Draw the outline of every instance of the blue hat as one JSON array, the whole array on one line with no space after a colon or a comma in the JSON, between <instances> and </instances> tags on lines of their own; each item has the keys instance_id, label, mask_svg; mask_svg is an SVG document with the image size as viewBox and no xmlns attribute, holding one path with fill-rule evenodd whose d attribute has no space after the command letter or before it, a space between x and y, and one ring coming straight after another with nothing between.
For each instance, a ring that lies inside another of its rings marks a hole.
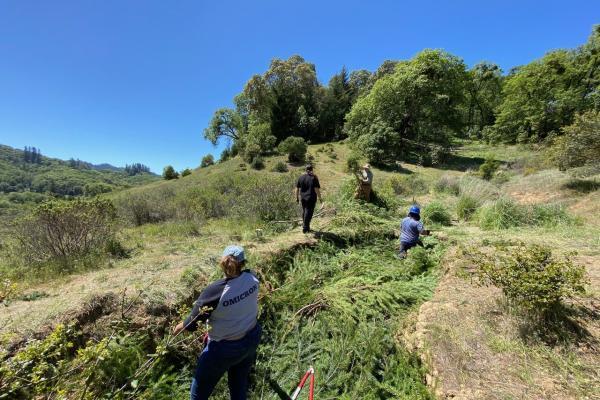
<instances>
[{"instance_id":1,"label":"blue hat","mask_svg":"<svg viewBox=\"0 0 600 400\"><path fill-rule=\"evenodd\" d=\"M241 246L234 245L230 245L225 248L222 255L223 257L230 256L234 257L238 262L243 262L245 261L245 257L244 250Z\"/></svg>"},{"instance_id":2,"label":"blue hat","mask_svg":"<svg viewBox=\"0 0 600 400\"><path fill-rule=\"evenodd\" d=\"M409 213L420 214L420 209L417 205L413 205L409 210Z\"/></svg>"}]
</instances>

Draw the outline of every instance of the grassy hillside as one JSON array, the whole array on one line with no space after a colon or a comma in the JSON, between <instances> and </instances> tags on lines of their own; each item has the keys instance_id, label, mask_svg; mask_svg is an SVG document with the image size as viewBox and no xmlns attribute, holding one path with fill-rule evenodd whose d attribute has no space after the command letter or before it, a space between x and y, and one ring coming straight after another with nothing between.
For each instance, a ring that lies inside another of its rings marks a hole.
<instances>
[{"instance_id":1,"label":"grassy hillside","mask_svg":"<svg viewBox=\"0 0 600 400\"><path fill-rule=\"evenodd\" d=\"M283 156L267 157L264 170L255 171L238 158L194 171L189 176L170 181L159 181L110 195L120 216L117 237L127 256L108 256L67 271L20 265L23 274L10 276L17 287L0 312L4 349L0 385L16 398L60 393L69 398L91 397L186 398L199 343L197 334L173 338L168 331L188 311L196 294L208 281L221 275L214 264L224 245L241 242L251 255L250 264L261 276L261 321L266 331L253 381L251 398L277 399L294 387L308 365L316 366L318 399L422 399L453 396L470 399L525 398L583 398L597 392L598 325L595 319L600 283L600 239L598 175L577 176L544 167L530 147L467 144L455 151L444 166L436 168L405 163L392 170L374 169L377 205L352 201L353 179L345 170L349 148L340 142L308 147L323 187L325 203L316 216L314 237L302 235L297 226L298 208L291 194L302 166L288 165L288 172L272 171ZM496 245L515 246L521 243L549 246L557 257L576 249L575 263L585 266L589 282L586 293L566 302L570 322L561 329L522 329L531 326L517 310L508 306L499 288L478 285L477 250L494 255ZM408 260L397 260L395 230L413 200L422 206L425 223L435 234L426 240L426 249L411 251ZM479 178L479 166L492 156L499 166L489 181ZM4 277L14 267L18 254L9 254L4 247L0 261ZM225 382L220 383L215 399L226 399ZM37 386L24 384L21 379L48 382ZM25 344L23 337L44 339Z\"/></svg>"}]
</instances>

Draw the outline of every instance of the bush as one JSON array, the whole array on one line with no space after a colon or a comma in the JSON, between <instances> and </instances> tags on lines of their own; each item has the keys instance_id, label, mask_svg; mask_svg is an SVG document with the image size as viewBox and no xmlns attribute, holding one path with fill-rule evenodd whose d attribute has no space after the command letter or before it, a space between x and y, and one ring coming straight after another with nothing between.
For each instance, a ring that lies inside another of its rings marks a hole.
<instances>
[{"instance_id":1,"label":"bush","mask_svg":"<svg viewBox=\"0 0 600 400\"><path fill-rule=\"evenodd\" d=\"M507 198L502 198L485 205L479 209L478 213L479 224L482 229L506 229L523 225L526 223L527 216L522 206L517 205L515 202Z\"/></svg>"},{"instance_id":2,"label":"bush","mask_svg":"<svg viewBox=\"0 0 600 400\"><path fill-rule=\"evenodd\" d=\"M545 246L521 244L515 248L496 246L493 257L478 253L473 258L479 268L477 273L481 283L485 285L493 285L500 288L510 304L514 305L527 312L540 317L545 317L563 301L585 292L585 267L574 264L569 256L561 257L553 255L550 248Z\"/></svg>"},{"instance_id":3,"label":"bush","mask_svg":"<svg viewBox=\"0 0 600 400\"><path fill-rule=\"evenodd\" d=\"M228 160L228 159L232 157L231 151L229 148L225 148L222 152L220 156L219 162L223 162Z\"/></svg>"},{"instance_id":4,"label":"bush","mask_svg":"<svg viewBox=\"0 0 600 400\"><path fill-rule=\"evenodd\" d=\"M260 156L256 156L252 161L250 164L251 168L255 169L256 170L260 170L264 169L265 166L263 158Z\"/></svg>"},{"instance_id":5,"label":"bush","mask_svg":"<svg viewBox=\"0 0 600 400\"><path fill-rule=\"evenodd\" d=\"M464 195L459 197L457 204L457 212L458 218L466 221L471 219L477 210L480 204L477 200L468 196Z\"/></svg>"},{"instance_id":6,"label":"bush","mask_svg":"<svg viewBox=\"0 0 600 400\"><path fill-rule=\"evenodd\" d=\"M248 143L244 148L242 156L244 161L248 163L251 163L254 158L258 157L261 153L261 149L259 145L255 143Z\"/></svg>"},{"instance_id":7,"label":"bush","mask_svg":"<svg viewBox=\"0 0 600 400\"><path fill-rule=\"evenodd\" d=\"M184 169L181 173L181 177L185 177L191 175L192 173L192 171L188 168Z\"/></svg>"},{"instance_id":8,"label":"bush","mask_svg":"<svg viewBox=\"0 0 600 400\"><path fill-rule=\"evenodd\" d=\"M111 192L113 189L113 187L109 185L102 183L89 183L84 186L84 195L92 197L101 194Z\"/></svg>"},{"instance_id":9,"label":"bush","mask_svg":"<svg viewBox=\"0 0 600 400\"><path fill-rule=\"evenodd\" d=\"M406 258L404 263L407 268L408 273L411 275L418 275L432 268L436 265L436 261L431 257L429 256L429 252L423 247L418 246L409 250Z\"/></svg>"},{"instance_id":10,"label":"bush","mask_svg":"<svg viewBox=\"0 0 600 400\"><path fill-rule=\"evenodd\" d=\"M213 165L214 165L214 158L212 154L208 154L202 157L200 167L203 168Z\"/></svg>"},{"instance_id":11,"label":"bush","mask_svg":"<svg viewBox=\"0 0 600 400\"><path fill-rule=\"evenodd\" d=\"M65 261L72 257L82 256L98 250L104 250L106 244L114 237L114 222L116 218L116 210L112 203L105 199L93 198L95 199L78 199L70 201L61 201L53 200L44 202L35 208L31 215L19 221L16 230L16 236L22 254L29 260L33 262L42 262L54 259Z\"/></svg>"},{"instance_id":12,"label":"bush","mask_svg":"<svg viewBox=\"0 0 600 400\"><path fill-rule=\"evenodd\" d=\"M392 176L387 180L386 185L390 187L396 195L411 196L418 194L426 193L429 189L426 181L419 177L414 175L409 175L407 176Z\"/></svg>"},{"instance_id":13,"label":"bush","mask_svg":"<svg viewBox=\"0 0 600 400\"><path fill-rule=\"evenodd\" d=\"M438 180L434 186L434 191L441 193L446 192L454 195L458 195L460 188L459 184L459 180L455 177L444 175Z\"/></svg>"},{"instance_id":14,"label":"bush","mask_svg":"<svg viewBox=\"0 0 600 400\"><path fill-rule=\"evenodd\" d=\"M570 224L572 221L567 214L564 206L556 204L536 204L527 208L530 214L528 220L533 225L550 227L554 227L560 223Z\"/></svg>"},{"instance_id":15,"label":"bush","mask_svg":"<svg viewBox=\"0 0 600 400\"><path fill-rule=\"evenodd\" d=\"M165 180L171 180L176 179L180 176L179 175L171 165L169 165L165 167L163 171L163 175L162 175Z\"/></svg>"},{"instance_id":16,"label":"bush","mask_svg":"<svg viewBox=\"0 0 600 400\"><path fill-rule=\"evenodd\" d=\"M451 215L442 203L436 202L432 202L423 208L423 219L425 223L433 223L440 224L446 226L451 225Z\"/></svg>"},{"instance_id":17,"label":"bush","mask_svg":"<svg viewBox=\"0 0 600 400\"><path fill-rule=\"evenodd\" d=\"M281 161L279 161L273 166L272 171L274 172L278 172L283 173L288 172L288 168L287 164Z\"/></svg>"},{"instance_id":18,"label":"bush","mask_svg":"<svg viewBox=\"0 0 600 400\"><path fill-rule=\"evenodd\" d=\"M576 116L572 125L563 128L564 136L558 138L551 149L552 157L555 163L561 170L588 165L598 164L600 159L600 111L591 111Z\"/></svg>"},{"instance_id":19,"label":"bush","mask_svg":"<svg viewBox=\"0 0 600 400\"><path fill-rule=\"evenodd\" d=\"M346 169L345 167L346 172L353 173L358 173L360 169L361 165L361 157L358 153L352 152L348 157L346 161Z\"/></svg>"},{"instance_id":20,"label":"bush","mask_svg":"<svg viewBox=\"0 0 600 400\"><path fill-rule=\"evenodd\" d=\"M278 149L281 153L287 154L289 162L302 162L305 160L307 149L307 145L305 141L301 137L290 136L283 141L279 144Z\"/></svg>"},{"instance_id":21,"label":"bush","mask_svg":"<svg viewBox=\"0 0 600 400\"><path fill-rule=\"evenodd\" d=\"M222 175L213 180L207 180L202 187L194 187L178 193L175 201L180 218L187 220L232 217L255 221L265 221L289 219L295 217L297 208L293 198L292 193L293 184L292 177L287 175L265 175L248 172L236 174Z\"/></svg>"},{"instance_id":22,"label":"bush","mask_svg":"<svg viewBox=\"0 0 600 400\"><path fill-rule=\"evenodd\" d=\"M479 173L482 178L486 180L491 180L497 170L499 166L499 162L495 160L492 156L488 156L485 161L479 168Z\"/></svg>"},{"instance_id":23,"label":"bush","mask_svg":"<svg viewBox=\"0 0 600 400\"><path fill-rule=\"evenodd\" d=\"M120 216L135 226L163 221L172 218L175 214L174 206L172 201L175 195L173 190L168 187L159 187L148 190L138 190L126 192L115 198L115 205Z\"/></svg>"},{"instance_id":24,"label":"bush","mask_svg":"<svg viewBox=\"0 0 600 400\"><path fill-rule=\"evenodd\" d=\"M569 217L564 207L560 205L554 204L519 205L507 198L501 198L496 201L486 204L479 209L477 213L480 226L484 229L507 229L522 226L540 226L553 227L561 223L570 224L578 221Z\"/></svg>"}]
</instances>

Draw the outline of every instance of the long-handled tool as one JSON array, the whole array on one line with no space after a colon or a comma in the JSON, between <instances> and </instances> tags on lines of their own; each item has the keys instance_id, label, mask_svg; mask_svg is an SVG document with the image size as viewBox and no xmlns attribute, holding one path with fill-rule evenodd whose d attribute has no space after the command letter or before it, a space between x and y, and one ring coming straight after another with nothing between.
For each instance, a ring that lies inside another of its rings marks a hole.
<instances>
[{"instance_id":1,"label":"long-handled tool","mask_svg":"<svg viewBox=\"0 0 600 400\"><path fill-rule=\"evenodd\" d=\"M310 375L309 394L309 400L314 400L315 373L314 369L311 365L298 385L291 397L291 400L296 400L301 391L305 384Z\"/></svg>"}]
</instances>

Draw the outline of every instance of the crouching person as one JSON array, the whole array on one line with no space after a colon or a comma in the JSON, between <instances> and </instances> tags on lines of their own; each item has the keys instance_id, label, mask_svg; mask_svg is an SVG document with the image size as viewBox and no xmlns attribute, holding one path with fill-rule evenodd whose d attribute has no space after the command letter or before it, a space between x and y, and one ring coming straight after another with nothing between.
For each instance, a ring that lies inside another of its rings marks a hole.
<instances>
[{"instance_id":1,"label":"crouching person","mask_svg":"<svg viewBox=\"0 0 600 400\"><path fill-rule=\"evenodd\" d=\"M429 231L424 229L424 225L420 220L420 208L414 204L409 210L408 216L403 219L401 223L400 248L399 257L402 258L406 257L407 250L418 245L423 246L423 245L420 239L420 235L428 235Z\"/></svg>"},{"instance_id":2,"label":"crouching person","mask_svg":"<svg viewBox=\"0 0 600 400\"><path fill-rule=\"evenodd\" d=\"M221 377L227 372L231 400L247 400L248 383L250 371L255 363L257 349L261 334L261 328L257 321L259 281L255 274L249 270L242 270L246 261L243 248L238 246L227 246L219 263L226 277L211 284L203 290L195 304L191 313L186 320L175 327L174 332L176 334L183 330L195 331L199 322L206 323L209 327L207 344L198 359L196 370L191 384L191 400L204 400L208 399Z\"/></svg>"}]
</instances>

